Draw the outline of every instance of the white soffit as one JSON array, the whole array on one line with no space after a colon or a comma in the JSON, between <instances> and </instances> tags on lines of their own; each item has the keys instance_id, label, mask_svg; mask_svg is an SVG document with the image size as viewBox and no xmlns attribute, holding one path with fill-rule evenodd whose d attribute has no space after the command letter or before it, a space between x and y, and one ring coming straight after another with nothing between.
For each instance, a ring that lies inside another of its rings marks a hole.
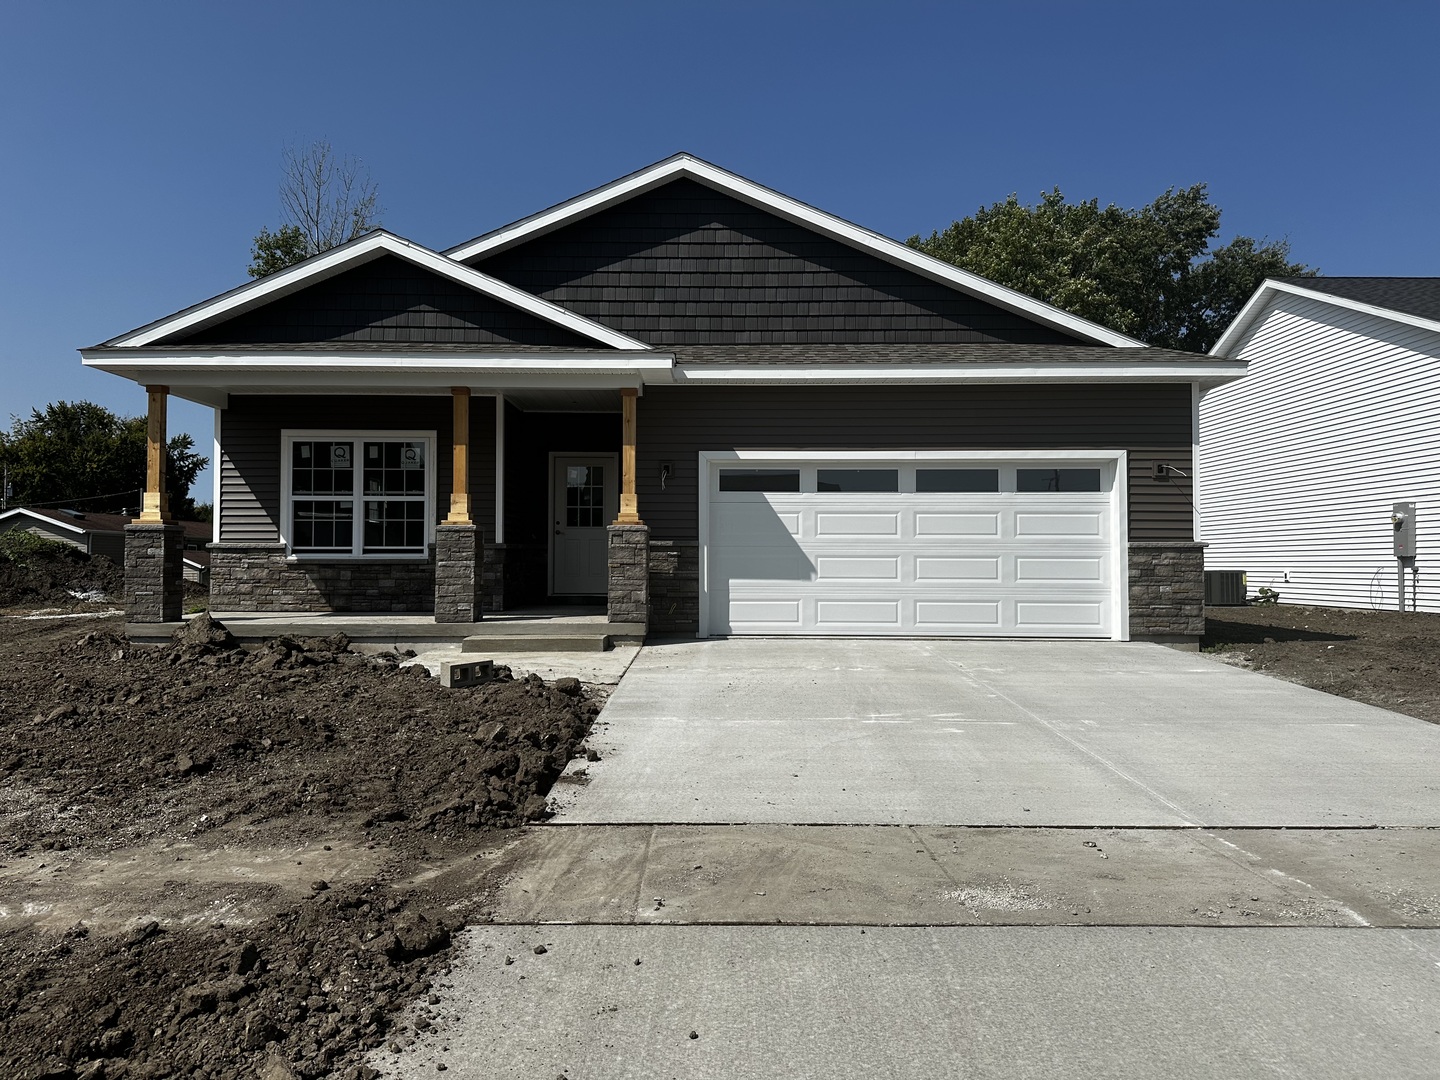
<instances>
[{"instance_id":1,"label":"white soffit","mask_svg":"<svg viewBox=\"0 0 1440 1080\"><path fill-rule=\"evenodd\" d=\"M1287 294L1304 297L1340 308L1367 314L1396 323L1440 333L1440 321L1417 316L1335 295L1316 288L1310 288L1273 279L1266 279L1225 331L1210 352L1210 356L1221 356L1240 347L1251 332L1267 312L1277 296Z\"/></svg>"},{"instance_id":2,"label":"white soffit","mask_svg":"<svg viewBox=\"0 0 1440 1080\"><path fill-rule=\"evenodd\" d=\"M1200 382L1208 386L1235 380L1245 373L1244 361L1207 359L1197 354L1195 363L1158 362L1108 363L1031 364L881 365L700 365L676 367L674 382L749 385L821 383L852 384L861 383L942 384L960 382L1101 382L1108 381L1173 382Z\"/></svg>"},{"instance_id":3,"label":"white soffit","mask_svg":"<svg viewBox=\"0 0 1440 1080\"><path fill-rule=\"evenodd\" d=\"M768 188L684 152L529 217L443 252L448 258L463 261L503 251L681 177L689 178L839 241L1041 323L1080 336L1097 343L1119 347L1144 348L1144 343L1042 302Z\"/></svg>"},{"instance_id":4,"label":"white soffit","mask_svg":"<svg viewBox=\"0 0 1440 1080\"><path fill-rule=\"evenodd\" d=\"M384 231L377 231L279 272L247 284L105 343L107 347L140 347L151 345L177 333L193 332L257 308L389 253L512 307L616 349L649 350L650 346L424 247Z\"/></svg>"}]
</instances>

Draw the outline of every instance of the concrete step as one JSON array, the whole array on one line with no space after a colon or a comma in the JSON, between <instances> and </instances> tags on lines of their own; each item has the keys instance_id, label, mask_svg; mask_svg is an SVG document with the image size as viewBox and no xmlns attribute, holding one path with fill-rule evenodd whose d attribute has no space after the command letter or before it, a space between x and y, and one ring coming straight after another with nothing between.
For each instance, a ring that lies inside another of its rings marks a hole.
<instances>
[{"instance_id":1,"label":"concrete step","mask_svg":"<svg viewBox=\"0 0 1440 1080\"><path fill-rule=\"evenodd\" d=\"M590 633L572 631L543 634L539 633L489 633L467 636L462 640L461 649L462 653L480 653L494 655L526 653L579 652L604 652L614 647L611 637L603 631Z\"/></svg>"}]
</instances>

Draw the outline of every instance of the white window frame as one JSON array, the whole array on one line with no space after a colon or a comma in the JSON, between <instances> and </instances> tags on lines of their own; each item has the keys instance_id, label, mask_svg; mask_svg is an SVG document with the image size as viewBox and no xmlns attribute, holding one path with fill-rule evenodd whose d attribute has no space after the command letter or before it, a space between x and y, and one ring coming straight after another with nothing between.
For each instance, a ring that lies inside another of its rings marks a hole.
<instances>
[{"instance_id":1,"label":"white window frame","mask_svg":"<svg viewBox=\"0 0 1440 1080\"><path fill-rule=\"evenodd\" d=\"M428 561L435 539L437 468L435 430L351 429L281 429L281 510L280 535L289 561L349 561L353 560ZM363 462L360 458L360 445L365 441L407 441L424 443L426 457L424 507L425 535L423 552L384 552L364 553L363 548ZM347 440L356 444L357 450L354 485L351 498L355 507L355 526L352 532L351 552L323 552L295 551L292 544L294 500L292 492L293 480L292 465L293 443L313 440Z\"/></svg>"}]
</instances>

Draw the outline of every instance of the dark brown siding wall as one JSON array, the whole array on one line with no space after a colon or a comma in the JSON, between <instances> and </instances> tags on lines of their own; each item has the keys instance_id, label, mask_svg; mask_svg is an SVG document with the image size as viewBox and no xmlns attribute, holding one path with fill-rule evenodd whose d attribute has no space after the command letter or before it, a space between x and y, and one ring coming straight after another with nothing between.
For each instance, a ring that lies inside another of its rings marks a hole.
<instances>
[{"instance_id":1,"label":"dark brown siding wall","mask_svg":"<svg viewBox=\"0 0 1440 1080\"><path fill-rule=\"evenodd\" d=\"M1189 487L1151 479L1151 461L1164 461L1191 475L1191 391L1188 385L1127 386L1069 385L1064 386L886 387L648 387L638 406L638 490L640 512L656 539L685 540L697 537L698 451L743 449L1124 449L1129 451L1129 539L1134 540L1189 540L1193 534ZM663 492L659 484L660 462L671 462L674 471Z\"/></svg>"},{"instance_id":2,"label":"dark brown siding wall","mask_svg":"<svg viewBox=\"0 0 1440 1080\"><path fill-rule=\"evenodd\" d=\"M1072 338L791 223L691 180L679 180L473 265L478 269L654 345L768 343L1074 343Z\"/></svg>"},{"instance_id":3,"label":"dark brown siding wall","mask_svg":"<svg viewBox=\"0 0 1440 1080\"><path fill-rule=\"evenodd\" d=\"M222 542L277 542L281 510L281 429L388 430L434 430L436 434L436 520L448 515L452 465L452 402L450 397L394 397L368 396L327 397L299 396L233 396L221 416L221 504L220 538ZM472 516L487 542L494 540L494 398L476 396L471 404L470 492L472 496Z\"/></svg>"},{"instance_id":4,"label":"dark brown siding wall","mask_svg":"<svg viewBox=\"0 0 1440 1080\"><path fill-rule=\"evenodd\" d=\"M169 344L268 344L348 341L374 343L526 344L596 348L596 342L499 302L389 254L325 280L277 301Z\"/></svg>"}]
</instances>

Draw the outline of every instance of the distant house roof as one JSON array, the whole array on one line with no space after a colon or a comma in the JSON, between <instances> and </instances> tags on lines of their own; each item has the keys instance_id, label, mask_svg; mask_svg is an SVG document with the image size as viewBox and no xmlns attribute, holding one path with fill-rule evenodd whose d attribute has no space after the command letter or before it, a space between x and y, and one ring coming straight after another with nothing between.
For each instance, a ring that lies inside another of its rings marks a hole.
<instances>
[{"instance_id":1,"label":"distant house roof","mask_svg":"<svg viewBox=\"0 0 1440 1080\"><path fill-rule=\"evenodd\" d=\"M0 521L18 515L47 522L77 533L112 533L123 534L125 526L131 523L133 518L126 515L59 508L41 508L23 507L0 513ZM213 536L212 523L196 521L175 521L183 530L187 540L209 541Z\"/></svg>"},{"instance_id":2,"label":"distant house roof","mask_svg":"<svg viewBox=\"0 0 1440 1080\"><path fill-rule=\"evenodd\" d=\"M1284 283L1440 322L1440 277L1323 277L1297 277L1276 279Z\"/></svg>"}]
</instances>

